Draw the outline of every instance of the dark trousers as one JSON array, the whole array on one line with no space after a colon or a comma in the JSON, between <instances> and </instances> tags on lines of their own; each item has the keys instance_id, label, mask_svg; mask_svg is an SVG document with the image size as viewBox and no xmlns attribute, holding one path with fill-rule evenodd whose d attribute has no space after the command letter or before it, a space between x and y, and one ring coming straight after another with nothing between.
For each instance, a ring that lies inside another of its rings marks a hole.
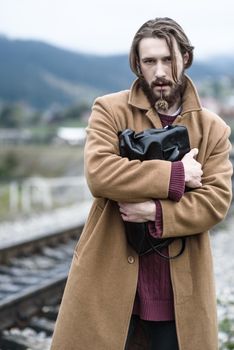
<instances>
[{"instance_id":1,"label":"dark trousers","mask_svg":"<svg viewBox=\"0 0 234 350\"><path fill-rule=\"evenodd\" d=\"M125 350L179 350L177 339L176 329L174 321L147 321L141 320L137 315L133 315L130 323L127 340L125 347Z\"/></svg>"}]
</instances>

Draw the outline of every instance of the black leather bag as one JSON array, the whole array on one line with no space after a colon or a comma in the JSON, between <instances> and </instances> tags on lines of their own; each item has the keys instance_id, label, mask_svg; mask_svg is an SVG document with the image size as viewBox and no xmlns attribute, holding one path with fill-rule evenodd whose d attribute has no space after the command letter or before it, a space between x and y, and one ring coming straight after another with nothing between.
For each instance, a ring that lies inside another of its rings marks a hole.
<instances>
[{"instance_id":1,"label":"black leather bag","mask_svg":"<svg viewBox=\"0 0 234 350\"><path fill-rule=\"evenodd\" d=\"M148 129L141 132L137 133L130 129L127 129L119 133L119 142L120 154L122 157L126 157L130 160L138 160L143 161L157 159L172 161L176 161L182 159L184 155L190 151L190 143L187 129L185 126L177 125L172 125L164 128L156 129ZM177 238L170 238L165 239L159 238L153 238L148 231L148 224L144 223L124 222L128 242L135 250L140 255L142 255L154 252L165 258L170 259L176 258L182 254L185 248L185 237L177 239L181 239L181 250L174 256L168 256L160 252Z\"/></svg>"}]
</instances>

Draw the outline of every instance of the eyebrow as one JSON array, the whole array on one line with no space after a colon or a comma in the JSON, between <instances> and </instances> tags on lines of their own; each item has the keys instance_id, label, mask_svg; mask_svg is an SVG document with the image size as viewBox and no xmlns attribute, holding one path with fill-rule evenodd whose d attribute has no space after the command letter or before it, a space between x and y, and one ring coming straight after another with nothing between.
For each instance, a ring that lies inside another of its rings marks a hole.
<instances>
[{"instance_id":1,"label":"eyebrow","mask_svg":"<svg viewBox=\"0 0 234 350\"><path fill-rule=\"evenodd\" d=\"M146 57L142 57L141 60L154 59L154 60L157 59L155 60L159 59L153 56L144 56ZM160 59L171 59L171 55L168 55L160 57Z\"/></svg>"}]
</instances>

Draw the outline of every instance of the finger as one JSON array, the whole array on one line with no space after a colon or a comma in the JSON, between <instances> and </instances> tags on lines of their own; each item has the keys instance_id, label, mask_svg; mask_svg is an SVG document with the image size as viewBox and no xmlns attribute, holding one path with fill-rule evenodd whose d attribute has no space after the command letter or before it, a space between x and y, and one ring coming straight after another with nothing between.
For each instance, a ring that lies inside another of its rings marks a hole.
<instances>
[{"instance_id":1,"label":"finger","mask_svg":"<svg viewBox=\"0 0 234 350\"><path fill-rule=\"evenodd\" d=\"M195 187L193 188L198 188L202 187L202 183L200 182L196 182Z\"/></svg>"},{"instance_id":2,"label":"finger","mask_svg":"<svg viewBox=\"0 0 234 350\"><path fill-rule=\"evenodd\" d=\"M195 148L191 149L191 151L189 152L193 158L195 156L198 154L198 149L196 148Z\"/></svg>"},{"instance_id":3,"label":"finger","mask_svg":"<svg viewBox=\"0 0 234 350\"><path fill-rule=\"evenodd\" d=\"M187 187L195 189L198 188L202 187L202 183L201 182L197 180L198 181L191 181L186 184L187 186Z\"/></svg>"},{"instance_id":4,"label":"finger","mask_svg":"<svg viewBox=\"0 0 234 350\"><path fill-rule=\"evenodd\" d=\"M122 212L121 216L123 220L124 221L128 221L128 217L123 213Z\"/></svg>"},{"instance_id":5,"label":"finger","mask_svg":"<svg viewBox=\"0 0 234 350\"><path fill-rule=\"evenodd\" d=\"M125 206L123 202L118 202L119 209L124 209Z\"/></svg>"}]
</instances>

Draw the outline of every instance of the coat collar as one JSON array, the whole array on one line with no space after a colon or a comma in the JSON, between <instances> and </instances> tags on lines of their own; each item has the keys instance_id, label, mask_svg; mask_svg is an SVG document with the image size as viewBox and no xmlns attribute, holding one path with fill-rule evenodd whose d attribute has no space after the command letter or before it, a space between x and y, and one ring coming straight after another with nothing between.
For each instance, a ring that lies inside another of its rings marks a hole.
<instances>
[{"instance_id":1,"label":"coat collar","mask_svg":"<svg viewBox=\"0 0 234 350\"><path fill-rule=\"evenodd\" d=\"M191 79L186 75L185 76L186 82L186 86L185 91L182 98L182 110L181 115L183 115L189 112L202 110L202 108L198 94L196 89ZM129 98L128 103L140 109L147 110L153 109L152 108L146 96L141 88L139 84L139 79L136 79L133 83L130 90Z\"/></svg>"}]
</instances>

